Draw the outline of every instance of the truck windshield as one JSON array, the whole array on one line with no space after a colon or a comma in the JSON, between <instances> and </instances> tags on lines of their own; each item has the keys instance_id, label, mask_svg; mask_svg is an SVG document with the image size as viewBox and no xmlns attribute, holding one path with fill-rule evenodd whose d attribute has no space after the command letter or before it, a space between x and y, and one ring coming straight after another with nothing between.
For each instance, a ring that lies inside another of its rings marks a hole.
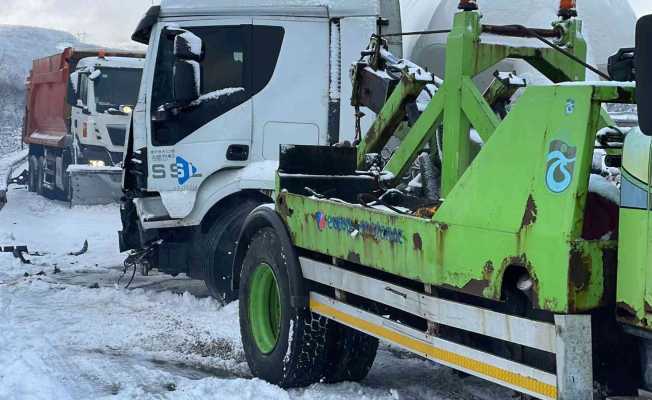
<instances>
[{"instance_id":1,"label":"truck windshield","mask_svg":"<svg viewBox=\"0 0 652 400\"><path fill-rule=\"evenodd\" d=\"M128 105L132 106L136 103L141 80L142 70L131 68L102 68L100 76L94 81L94 90L98 112L104 112L110 108L117 108L121 106Z\"/></svg>"}]
</instances>

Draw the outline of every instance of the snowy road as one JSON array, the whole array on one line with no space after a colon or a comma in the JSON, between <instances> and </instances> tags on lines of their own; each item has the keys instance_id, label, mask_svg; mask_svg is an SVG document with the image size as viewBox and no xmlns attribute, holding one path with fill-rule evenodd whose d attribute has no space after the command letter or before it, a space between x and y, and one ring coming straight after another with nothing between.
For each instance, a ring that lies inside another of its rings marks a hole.
<instances>
[{"instance_id":1,"label":"snowy road","mask_svg":"<svg viewBox=\"0 0 652 400\"><path fill-rule=\"evenodd\" d=\"M23 265L9 254L0 254L0 399L87 399L94 398L129 399L316 399L323 400L366 399L493 400L512 399L512 392L473 378L462 379L452 371L383 345L368 379L359 384L315 385L306 389L286 391L251 377L241 348L236 303L223 307L206 296L206 289L200 282L160 275L136 278L130 290L116 284L121 274L123 257L118 253L116 232L120 224L117 206L67 208L65 204L48 201L21 189L9 191L9 203L0 213L0 245L25 245L42 256L31 256L33 265ZM76 257L67 254L80 248L85 240L89 241L89 253Z\"/></svg>"}]
</instances>

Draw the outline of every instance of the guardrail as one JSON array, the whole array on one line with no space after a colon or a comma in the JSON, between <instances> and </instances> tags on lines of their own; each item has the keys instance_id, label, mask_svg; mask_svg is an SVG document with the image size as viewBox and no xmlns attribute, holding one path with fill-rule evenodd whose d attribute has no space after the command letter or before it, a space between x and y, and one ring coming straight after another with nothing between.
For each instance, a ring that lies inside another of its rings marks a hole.
<instances>
[{"instance_id":1,"label":"guardrail","mask_svg":"<svg viewBox=\"0 0 652 400\"><path fill-rule=\"evenodd\" d=\"M2 209L7 202L7 192L9 184L13 174L20 165L24 163L28 156L28 150L24 149L14 153L11 153L0 160L0 209Z\"/></svg>"}]
</instances>

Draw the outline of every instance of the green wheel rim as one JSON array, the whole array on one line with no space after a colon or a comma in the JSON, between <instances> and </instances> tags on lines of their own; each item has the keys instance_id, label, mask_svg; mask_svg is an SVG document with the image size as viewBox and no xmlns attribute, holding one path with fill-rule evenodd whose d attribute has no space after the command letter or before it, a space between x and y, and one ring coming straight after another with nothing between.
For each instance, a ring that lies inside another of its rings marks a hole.
<instances>
[{"instance_id":1,"label":"green wheel rim","mask_svg":"<svg viewBox=\"0 0 652 400\"><path fill-rule=\"evenodd\" d=\"M268 265L263 263L256 267L251 279L249 298L249 314L250 324L254 340L259 350L264 354L270 354L276 347L278 342L280 331L281 314L280 299L277 281L272 268Z\"/></svg>"}]
</instances>

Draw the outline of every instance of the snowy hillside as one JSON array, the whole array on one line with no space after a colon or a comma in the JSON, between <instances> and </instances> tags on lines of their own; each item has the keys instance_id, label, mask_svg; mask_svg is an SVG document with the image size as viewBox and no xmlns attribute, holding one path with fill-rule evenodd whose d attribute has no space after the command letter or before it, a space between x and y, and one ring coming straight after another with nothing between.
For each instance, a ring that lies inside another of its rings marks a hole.
<instances>
[{"instance_id":1,"label":"snowy hillside","mask_svg":"<svg viewBox=\"0 0 652 400\"><path fill-rule=\"evenodd\" d=\"M0 155L13 151L20 146L20 131L22 124L25 92L24 83L31 67L32 60L38 58L50 55L70 45L79 45L78 40L72 35L65 32L47 29L21 26L0 25Z\"/></svg>"}]
</instances>

